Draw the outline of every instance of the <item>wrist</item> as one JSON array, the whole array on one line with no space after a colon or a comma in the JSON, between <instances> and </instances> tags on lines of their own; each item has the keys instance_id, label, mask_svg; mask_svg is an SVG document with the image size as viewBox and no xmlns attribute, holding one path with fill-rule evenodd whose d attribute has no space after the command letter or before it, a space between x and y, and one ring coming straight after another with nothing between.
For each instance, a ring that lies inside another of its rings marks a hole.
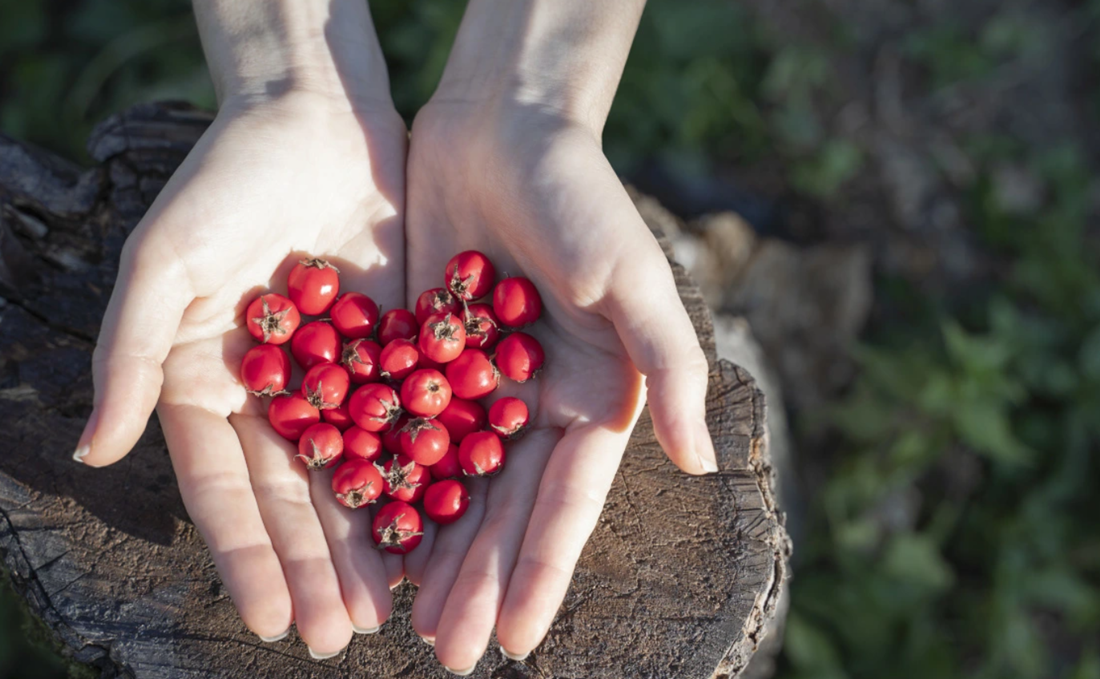
<instances>
[{"instance_id":1,"label":"wrist","mask_svg":"<svg viewBox=\"0 0 1100 679\"><path fill-rule=\"evenodd\" d=\"M614 96L645 0L627 0L610 5L582 0L471 0L433 101L472 103L498 110L531 110L551 115L600 135Z\"/></svg>"},{"instance_id":2,"label":"wrist","mask_svg":"<svg viewBox=\"0 0 1100 679\"><path fill-rule=\"evenodd\" d=\"M204 50L220 105L246 103L250 105L279 99L300 93L314 95L346 109L388 104L392 108L387 72L366 4L356 0L195 0L194 7Z\"/></svg>"}]
</instances>

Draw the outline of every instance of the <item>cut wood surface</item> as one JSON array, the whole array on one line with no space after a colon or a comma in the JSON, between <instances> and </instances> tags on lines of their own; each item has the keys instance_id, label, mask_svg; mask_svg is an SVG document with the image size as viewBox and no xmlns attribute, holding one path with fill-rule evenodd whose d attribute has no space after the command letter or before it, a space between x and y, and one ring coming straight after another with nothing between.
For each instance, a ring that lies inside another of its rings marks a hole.
<instances>
[{"instance_id":1,"label":"cut wood surface","mask_svg":"<svg viewBox=\"0 0 1100 679\"><path fill-rule=\"evenodd\" d=\"M405 583L396 590L395 613L377 635L355 637L346 651L333 659L314 661L295 634L275 644L261 643L239 620L206 549L181 502L162 434L154 417L134 452L112 467L92 470L70 459L92 401L91 351L116 275L120 249L125 238L211 120L210 114L176 103L137 106L99 125L88 144L95 166L88 170L0 135L0 487L0 552L15 587L74 660L95 665L105 677L450 677L411 629L409 615L415 588ZM599 524L583 554L568 595L544 643L524 662L505 661L492 644L473 677L698 678L739 676L771 623L785 576L789 544L775 503L764 398L752 377L740 367L715 358L713 329L704 300L681 268L675 266L681 293L713 365L707 410L719 457L720 474L698 479L676 472L656 444L647 412L638 423Z\"/></svg>"}]
</instances>

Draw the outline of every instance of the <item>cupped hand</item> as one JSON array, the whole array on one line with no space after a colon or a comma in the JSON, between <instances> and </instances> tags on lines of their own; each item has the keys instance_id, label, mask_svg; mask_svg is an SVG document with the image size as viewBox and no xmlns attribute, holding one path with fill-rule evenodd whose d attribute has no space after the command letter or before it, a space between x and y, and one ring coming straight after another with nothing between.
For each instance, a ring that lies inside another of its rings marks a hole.
<instances>
[{"instance_id":1,"label":"cupped hand","mask_svg":"<svg viewBox=\"0 0 1100 679\"><path fill-rule=\"evenodd\" d=\"M315 656L339 652L354 632L374 629L388 617L391 605L389 586L402 577L399 557L383 558L370 541L369 512L349 512L338 505L329 487L331 472L310 474L294 460L295 446L279 437L267 422L265 401L247 394L237 377L241 358L254 342L243 327L244 308L261 291L284 292L288 269L303 255L325 257L340 267L343 288L366 292L386 308L404 304L403 216L406 127L389 103L361 104L305 92L289 92L273 98L230 99L129 238L94 356L95 408L79 444L76 458L92 466L108 465L124 457L137 442L156 407L186 508L210 549L223 580L246 625L263 638L279 637L294 623Z\"/></svg>"},{"instance_id":2,"label":"cupped hand","mask_svg":"<svg viewBox=\"0 0 1100 679\"><path fill-rule=\"evenodd\" d=\"M534 416L525 437L510 445L502 474L470 482L471 506L462 520L442 528L428 527L422 546L404 558L408 577L420 585L411 617L417 633L434 643L439 661L456 672L472 668L484 652L494 628L503 650L518 658L532 650L543 639L566 593L576 562L597 521L634 424L648 396L657 437L674 464L691 474L716 470L713 448L703 417L708 368L665 257L601 151L598 133L545 107L509 102L435 100L422 110L414 123L408 164L407 273L409 304L420 291L442 285L444 265L453 254L466 249L481 249L495 262L499 275L523 275L535 282L544 300L543 318L529 330L546 348L546 366L539 378L520 385L506 380L493 396L514 395L526 401Z\"/></svg>"}]
</instances>

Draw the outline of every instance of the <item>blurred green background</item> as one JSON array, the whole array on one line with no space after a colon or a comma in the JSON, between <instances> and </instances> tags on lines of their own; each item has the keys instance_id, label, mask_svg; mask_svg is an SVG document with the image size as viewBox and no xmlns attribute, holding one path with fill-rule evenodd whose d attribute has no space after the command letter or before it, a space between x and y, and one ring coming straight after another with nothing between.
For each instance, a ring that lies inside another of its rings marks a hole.
<instances>
[{"instance_id":1,"label":"blurred green background","mask_svg":"<svg viewBox=\"0 0 1100 679\"><path fill-rule=\"evenodd\" d=\"M1100 182L1097 171L1100 145L1100 1L802 1L650 0L605 135L606 151L621 173L687 217L718 209L736 209L761 232L803 245L837 242L866 244L874 259L874 311L859 344L849 348L860 370L825 408L792 412L803 513L797 517L792 606L778 675L785 678L963 677L1100 679L1100 464ZM94 122L132 103L165 97L214 105L188 3L181 0L0 0L0 131L84 161L83 141ZM395 100L407 118L432 93L461 15L462 4L430 0L379 0L371 4L390 68ZM90 676L59 658L43 631L26 617L5 576L0 599L0 677Z\"/></svg>"}]
</instances>

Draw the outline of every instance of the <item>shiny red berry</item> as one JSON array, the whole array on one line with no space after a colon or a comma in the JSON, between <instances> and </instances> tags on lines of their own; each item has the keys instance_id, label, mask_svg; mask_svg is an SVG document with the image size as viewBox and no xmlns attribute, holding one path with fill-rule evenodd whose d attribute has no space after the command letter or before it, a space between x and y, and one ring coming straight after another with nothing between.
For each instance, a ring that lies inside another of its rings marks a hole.
<instances>
[{"instance_id":1,"label":"shiny red berry","mask_svg":"<svg viewBox=\"0 0 1100 679\"><path fill-rule=\"evenodd\" d=\"M401 412L401 403L397 393L392 387L379 383L369 383L359 388L352 394L349 404L350 415L357 426L371 432L382 432L389 428L394 422Z\"/></svg>"},{"instance_id":2,"label":"shiny red berry","mask_svg":"<svg viewBox=\"0 0 1100 679\"><path fill-rule=\"evenodd\" d=\"M401 385L401 402L406 410L414 415L422 417L434 417L443 411L449 403L452 397L452 388L445 376L437 370L429 369L420 369L408 376Z\"/></svg>"},{"instance_id":3,"label":"shiny red berry","mask_svg":"<svg viewBox=\"0 0 1100 679\"><path fill-rule=\"evenodd\" d=\"M299 326L301 319L299 311L289 299L275 293L268 293L251 302L245 312L246 326L252 337L264 343L275 344L282 344L290 340Z\"/></svg>"},{"instance_id":4,"label":"shiny red berry","mask_svg":"<svg viewBox=\"0 0 1100 679\"><path fill-rule=\"evenodd\" d=\"M345 506L354 509L373 503L380 497L384 483L381 475L377 468L370 462L362 459L347 459L335 470L331 483L332 489L338 501Z\"/></svg>"},{"instance_id":5,"label":"shiny red berry","mask_svg":"<svg viewBox=\"0 0 1100 679\"><path fill-rule=\"evenodd\" d=\"M350 383L347 371L341 367L330 363L322 363L310 368L303 379L301 387L301 394L315 407L321 410L337 408L343 403L347 396L350 387Z\"/></svg>"},{"instance_id":6,"label":"shiny red berry","mask_svg":"<svg viewBox=\"0 0 1100 679\"><path fill-rule=\"evenodd\" d=\"M462 308L460 301L449 293L445 288L436 288L423 292L418 298L415 305L415 316L418 323L422 325L428 317L436 313L446 313L459 314Z\"/></svg>"},{"instance_id":7,"label":"shiny red berry","mask_svg":"<svg viewBox=\"0 0 1100 679\"><path fill-rule=\"evenodd\" d=\"M457 478L463 476L463 470L459 461L459 449L457 445L452 442L443 456L434 464L428 468L433 479L438 480L450 478Z\"/></svg>"},{"instance_id":8,"label":"shiny red berry","mask_svg":"<svg viewBox=\"0 0 1100 679\"><path fill-rule=\"evenodd\" d=\"M445 427L436 420L421 418L415 418L406 423L401 430L399 438L403 454L417 463L424 466L431 466L438 462L446 453L451 443L450 436Z\"/></svg>"},{"instance_id":9,"label":"shiny red berry","mask_svg":"<svg viewBox=\"0 0 1100 679\"><path fill-rule=\"evenodd\" d=\"M406 554L420 544L423 533L423 524L422 519L416 509L406 502L395 501L386 504L379 510L372 523L372 537L378 548L394 554Z\"/></svg>"},{"instance_id":10,"label":"shiny red berry","mask_svg":"<svg viewBox=\"0 0 1100 679\"><path fill-rule=\"evenodd\" d=\"M428 518L443 526L455 522L465 514L469 506L470 496L465 486L461 481L450 479L435 482L428 487L424 497L423 506Z\"/></svg>"},{"instance_id":11,"label":"shiny red berry","mask_svg":"<svg viewBox=\"0 0 1100 679\"><path fill-rule=\"evenodd\" d=\"M502 280L493 291L493 309L500 322L511 327L521 327L534 322L538 319L541 313L542 303L540 295L532 282L526 278L520 277L515 277Z\"/></svg>"},{"instance_id":12,"label":"shiny red berry","mask_svg":"<svg viewBox=\"0 0 1100 679\"><path fill-rule=\"evenodd\" d=\"M358 384L362 384L380 380L382 376L381 364L381 356L382 348L372 340L366 339L357 339L344 344L341 356L341 362L348 373L352 382Z\"/></svg>"},{"instance_id":13,"label":"shiny red berry","mask_svg":"<svg viewBox=\"0 0 1100 679\"><path fill-rule=\"evenodd\" d=\"M412 417L407 413L403 412L391 427L380 433L383 450L392 455L398 455L403 453L400 441L400 433L402 429Z\"/></svg>"},{"instance_id":14,"label":"shiny red berry","mask_svg":"<svg viewBox=\"0 0 1100 679\"><path fill-rule=\"evenodd\" d=\"M489 304L479 303L469 305L465 312L464 317L466 336L466 347L487 350L493 347L499 339L500 334L499 322Z\"/></svg>"},{"instance_id":15,"label":"shiny red berry","mask_svg":"<svg viewBox=\"0 0 1100 679\"><path fill-rule=\"evenodd\" d=\"M494 363L502 374L509 378L518 382L523 382L536 376L543 365L545 360L544 350L538 340L524 332L516 332L507 336L498 344L494 357Z\"/></svg>"},{"instance_id":16,"label":"shiny red berry","mask_svg":"<svg viewBox=\"0 0 1100 679\"><path fill-rule=\"evenodd\" d=\"M354 424L351 418L347 400L335 408L325 409L321 411L322 417L324 421L337 427L338 430L344 431Z\"/></svg>"},{"instance_id":17,"label":"shiny red berry","mask_svg":"<svg viewBox=\"0 0 1100 679\"><path fill-rule=\"evenodd\" d=\"M510 397L503 397L494 402L488 413L488 419L491 429L506 439L513 439L518 437L527 427L529 420L529 413L526 403L518 398Z\"/></svg>"},{"instance_id":18,"label":"shiny red berry","mask_svg":"<svg viewBox=\"0 0 1100 679\"><path fill-rule=\"evenodd\" d=\"M302 314L319 315L328 310L335 300L339 292L339 270L324 259L310 258L302 260L294 266L288 277L288 296Z\"/></svg>"},{"instance_id":19,"label":"shiny red berry","mask_svg":"<svg viewBox=\"0 0 1100 679\"><path fill-rule=\"evenodd\" d=\"M240 372L241 381L250 393L257 396L272 396L285 390L289 382L292 368L289 356L279 346L271 344L261 344L251 348L243 357Z\"/></svg>"},{"instance_id":20,"label":"shiny red berry","mask_svg":"<svg viewBox=\"0 0 1100 679\"><path fill-rule=\"evenodd\" d=\"M482 431L468 435L461 442L459 448L459 462L465 474L472 476L485 476L492 475L500 471L504 464L505 454L502 442L498 435L490 431Z\"/></svg>"},{"instance_id":21,"label":"shiny red berry","mask_svg":"<svg viewBox=\"0 0 1100 679\"><path fill-rule=\"evenodd\" d=\"M383 313L378 324L378 342L384 346L397 339L416 339L420 327L413 313L405 309L396 308Z\"/></svg>"},{"instance_id":22,"label":"shiny red berry","mask_svg":"<svg viewBox=\"0 0 1100 679\"><path fill-rule=\"evenodd\" d=\"M343 451L343 439L341 434L335 426L325 423L319 423L311 426L303 432L298 442L298 458L304 463L310 471L318 471L335 465L341 460Z\"/></svg>"},{"instance_id":23,"label":"shiny red berry","mask_svg":"<svg viewBox=\"0 0 1100 679\"><path fill-rule=\"evenodd\" d=\"M420 355L415 342L402 338L390 342L381 350L380 359L381 376L386 379L401 380L405 378L417 369Z\"/></svg>"},{"instance_id":24,"label":"shiny red berry","mask_svg":"<svg viewBox=\"0 0 1100 679\"><path fill-rule=\"evenodd\" d=\"M378 323L379 311L377 304L367 295L356 292L347 292L339 297L328 312L332 323L342 336L352 339L360 339L370 337Z\"/></svg>"},{"instance_id":25,"label":"shiny red berry","mask_svg":"<svg viewBox=\"0 0 1100 679\"><path fill-rule=\"evenodd\" d=\"M460 441L471 433L484 429L487 424L487 414L485 408L477 402L456 397L452 397L450 404L436 417L449 431L454 442Z\"/></svg>"},{"instance_id":26,"label":"shiny red berry","mask_svg":"<svg viewBox=\"0 0 1100 679\"><path fill-rule=\"evenodd\" d=\"M337 332L329 323L321 321L314 321L303 326L295 333L291 343L291 353L299 365L306 370L322 363L334 363L341 357L341 341Z\"/></svg>"},{"instance_id":27,"label":"shiny red berry","mask_svg":"<svg viewBox=\"0 0 1100 679\"><path fill-rule=\"evenodd\" d=\"M466 349L454 360L446 365L446 377L451 386L453 393L461 398L470 400L483 398L494 391L499 383L499 374L484 351L477 349Z\"/></svg>"},{"instance_id":28,"label":"shiny red berry","mask_svg":"<svg viewBox=\"0 0 1100 679\"><path fill-rule=\"evenodd\" d=\"M358 459L373 462L381 458L382 454L382 443L379 435L356 426L352 426L343 432L344 450L344 460Z\"/></svg>"},{"instance_id":29,"label":"shiny red berry","mask_svg":"<svg viewBox=\"0 0 1100 679\"><path fill-rule=\"evenodd\" d=\"M309 403L301 393L297 391L289 394L274 397L268 407L268 418L275 431L285 438L292 441L298 441L303 433L311 426L321 421L320 411Z\"/></svg>"},{"instance_id":30,"label":"shiny red berry","mask_svg":"<svg viewBox=\"0 0 1100 679\"><path fill-rule=\"evenodd\" d=\"M496 275L495 268L487 256L480 252L472 250L459 253L450 259L445 270L445 279L448 290L461 300L471 301L487 295L492 290Z\"/></svg>"},{"instance_id":31,"label":"shiny red berry","mask_svg":"<svg viewBox=\"0 0 1100 679\"><path fill-rule=\"evenodd\" d=\"M418 464L404 455L399 455L379 467L385 482L383 492L390 498L407 502L417 502L422 498L430 479L430 473L427 468Z\"/></svg>"},{"instance_id":32,"label":"shiny red berry","mask_svg":"<svg viewBox=\"0 0 1100 679\"><path fill-rule=\"evenodd\" d=\"M443 314L434 314L422 325L419 336L418 347L422 355L439 363L446 363L454 359L461 353L465 346L465 329L464 324L458 315L449 313Z\"/></svg>"}]
</instances>

